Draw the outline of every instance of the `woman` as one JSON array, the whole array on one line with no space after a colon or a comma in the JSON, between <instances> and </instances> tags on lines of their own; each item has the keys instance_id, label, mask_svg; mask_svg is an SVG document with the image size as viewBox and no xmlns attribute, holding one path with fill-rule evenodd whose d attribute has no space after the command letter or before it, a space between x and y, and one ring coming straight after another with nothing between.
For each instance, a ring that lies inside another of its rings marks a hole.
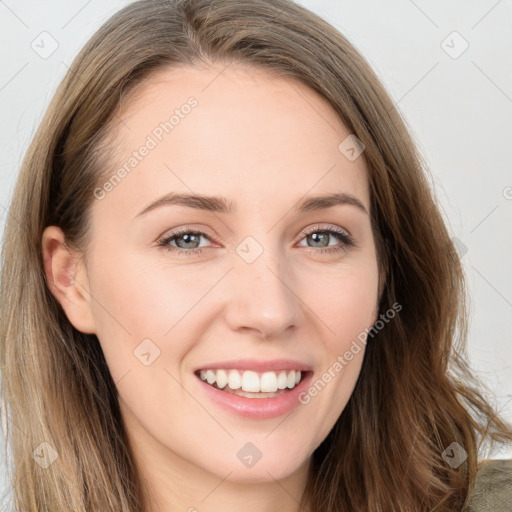
<instances>
[{"instance_id":1,"label":"woman","mask_svg":"<svg viewBox=\"0 0 512 512\"><path fill-rule=\"evenodd\" d=\"M466 318L462 267L433 197L419 156L393 103L363 58L339 32L306 9L286 1L142 1L133 3L112 17L83 48L57 91L22 166L11 205L3 250L1 320L2 395L9 413L8 434L13 460L13 490L17 510L130 511L198 510L413 511L477 510L487 491L497 503L506 498L511 475L509 462L491 463L498 476L489 490L481 458L482 441L511 443L512 429L493 409L465 361Z\"/></svg>"}]
</instances>

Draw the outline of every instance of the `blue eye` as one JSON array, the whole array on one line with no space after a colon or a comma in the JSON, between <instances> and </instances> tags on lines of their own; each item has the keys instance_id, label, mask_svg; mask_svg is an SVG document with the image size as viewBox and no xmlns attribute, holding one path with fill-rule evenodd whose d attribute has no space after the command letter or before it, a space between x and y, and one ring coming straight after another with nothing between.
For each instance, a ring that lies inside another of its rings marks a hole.
<instances>
[{"instance_id":1,"label":"blue eye","mask_svg":"<svg viewBox=\"0 0 512 512\"><path fill-rule=\"evenodd\" d=\"M174 252L180 255L188 255L186 256L202 253L204 248L193 245L199 242L201 237L208 238L208 236L204 233L199 231L186 229L182 229L171 234L165 237L158 242L158 245L164 247L170 252ZM185 244L192 242L190 249L172 246L171 243L177 240L184 240Z\"/></svg>"},{"instance_id":2,"label":"blue eye","mask_svg":"<svg viewBox=\"0 0 512 512\"><path fill-rule=\"evenodd\" d=\"M200 242L201 238L210 239L204 232L184 228L172 233L164 237L158 242L158 246L179 255L190 256L199 254L203 252L205 248L200 246ZM340 251L345 251L350 247L355 245L354 241L349 233L343 230L335 228L323 228L316 227L304 234L304 238L312 237L312 242L320 244L318 249L312 248L312 253L336 253ZM342 245L330 246L329 243L330 237L338 239ZM178 244L178 241L181 246L173 244ZM190 244L187 249L187 244Z\"/></svg>"},{"instance_id":3,"label":"blue eye","mask_svg":"<svg viewBox=\"0 0 512 512\"><path fill-rule=\"evenodd\" d=\"M336 253L339 251L346 251L350 246L354 246L355 244L350 234L343 230L336 228L321 229L316 227L305 234L305 238L309 237L313 237L313 241L321 244L325 241L326 245L320 245L320 249L313 252L328 253ZM329 238L331 237L337 238L343 244L334 246L329 246Z\"/></svg>"}]
</instances>

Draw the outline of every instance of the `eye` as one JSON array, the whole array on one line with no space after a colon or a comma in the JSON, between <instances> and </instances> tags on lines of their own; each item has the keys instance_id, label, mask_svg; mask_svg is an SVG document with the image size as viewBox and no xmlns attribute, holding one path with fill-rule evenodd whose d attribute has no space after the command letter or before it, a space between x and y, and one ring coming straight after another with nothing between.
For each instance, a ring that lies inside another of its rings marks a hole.
<instances>
[{"instance_id":1,"label":"eye","mask_svg":"<svg viewBox=\"0 0 512 512\"><path fill-rule=\"evenodd\" d=\"M158 246L165 247L168 251L177 253L179 255L191 255L203 252L203 247L200 247L200 239L203 238L209 239L209 237L204 233L200 231L188 229L185 228L172 233L162 239L158 242ZM179 243L177 247L172 245L172 242Z\"/></svg>"},{"instance_id":2,"label":"eye","mask_svg":"<svg viewBox=\"0 0 512 512\"><path fill-rule=\"evenodd\" d=\"M355 246L352 236L344 230L337 228L322 228L318 226L306 232L302 239L311 242L315 245L311 248L313 253L336 253L340 251L345 251L351 246ZM166 248L169 252L173 252L178 255L189 256L200 254L204 251L205 247L200 245L201 238L211 240L204 232L185 228L167 235L158 242L158 246ZM329 245L329 241L330 237L338 240L342 244L333 246Z\"/></svg>"},{"instance_id":3,"label":"eye","mask_svg":"<svg viewBox=\"0 0 512 512\"><path fill-rule=\"evenodd\" d=\"M305 234L305 240L319 245L314 245L314 247L320 247L320 250L313 250L314 253L336 253L340 251L345 251L350 247L355 245L353 238L348 232L339 228L321 228L320 226L316 226ZM341 242L341 245L329 246L329 240L331 237L337 239Z\"/></svg>"}]
</instances>

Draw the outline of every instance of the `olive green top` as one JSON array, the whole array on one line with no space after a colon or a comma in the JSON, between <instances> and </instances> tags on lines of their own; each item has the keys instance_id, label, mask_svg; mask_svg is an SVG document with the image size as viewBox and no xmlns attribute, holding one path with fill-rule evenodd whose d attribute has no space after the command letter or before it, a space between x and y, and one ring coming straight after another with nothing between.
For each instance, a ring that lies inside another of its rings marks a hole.
<instances>
[{"instance_id":1,"label":"olive green top","mask_svg":"<svg viewBox=\"0 0 512 512\"><path fill-rule=\"evenodd\" d=\"M470 505L466 512L512 512L512 459L502 460L484 460L478 470L475 485L470 496Z\"/></svg>"}]
</instances>

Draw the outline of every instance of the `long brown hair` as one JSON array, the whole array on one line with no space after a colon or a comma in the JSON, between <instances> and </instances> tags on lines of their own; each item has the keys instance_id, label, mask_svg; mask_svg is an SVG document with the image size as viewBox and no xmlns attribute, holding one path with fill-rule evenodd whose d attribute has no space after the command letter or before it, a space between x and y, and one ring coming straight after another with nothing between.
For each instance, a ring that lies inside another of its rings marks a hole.
<instances>
[{"instance_id":1,"label":"long brown hair","mask_svg":"<svg viewBox=\"0 0 512 512\"><path fill-rule=\"evenodd\" d=\"M142 0L127 6L105 23L79 53L58 89L24 159L15 188L4 235L0 307L2 394L8 416L6 441L12 450L12 487L17 511L132 512L149 510L143 498L140 478L123 426L115 386L96 336L76 331L47 287L41 253L41 236L48 224L62 228L70 245L86 251L89 213L94 191L109 163L108 134L118 121L119 102L157 70L180 65L244 63L300 80L327 100L347 128L363 142L371 196L371 217L381 271L386 278L380 301L381 313L398 303L403 306L398 316L368 341L361 372L351 398L331 432L315 452L301 504L316 512L450 511L464 508L484 446L512 442L512 427L497 415L484 387L468 367L466 349L467 313L463 269L435 201L425 166L396 107L365 60L339 32L315 14L287 0ZM467 452L467 460L453 468L441 454L454 442Z\"/></svg>"}]
</instances>

